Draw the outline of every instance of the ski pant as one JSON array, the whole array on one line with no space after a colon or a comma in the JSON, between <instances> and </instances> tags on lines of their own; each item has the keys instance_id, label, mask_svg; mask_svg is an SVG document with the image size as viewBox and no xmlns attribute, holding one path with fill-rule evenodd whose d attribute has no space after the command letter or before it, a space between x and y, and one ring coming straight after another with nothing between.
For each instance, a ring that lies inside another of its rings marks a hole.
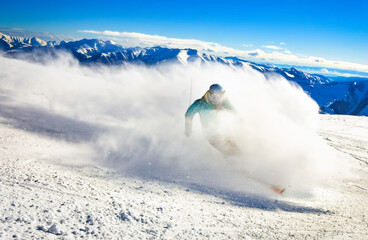
<instances>
[{"instance_id":1,"label":"ski pant","mask_svg":"<svg viewBox=\"0 0 368 240\"><path fill-rule=\"evenodd\" d=\"M226 137L218 135L219 136L214 135L216 136L211 136L207 138L210 144L214 147L224 155L226 156L230 156L239 155L240 153L240 151L238 147L234 141L231 137Z\"/></svg>"}]
</instances>

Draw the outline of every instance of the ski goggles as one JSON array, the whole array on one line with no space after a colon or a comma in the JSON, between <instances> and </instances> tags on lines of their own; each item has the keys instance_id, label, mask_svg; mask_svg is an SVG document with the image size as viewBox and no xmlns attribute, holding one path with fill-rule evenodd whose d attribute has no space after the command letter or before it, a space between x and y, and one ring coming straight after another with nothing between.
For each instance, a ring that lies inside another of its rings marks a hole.
<instances>
[{"instance_id":1,"label":"ski goggles","mask_svg":"<svg viewBox=\"0 0 368 240\"><path fill-rule=\"evenodd\" d=\"M210 91L208 95L208 99L209 99L211 103L216 104L221 103L225 98L225 91L217 92L212 92Z\"/></svg>"}]
</instances>

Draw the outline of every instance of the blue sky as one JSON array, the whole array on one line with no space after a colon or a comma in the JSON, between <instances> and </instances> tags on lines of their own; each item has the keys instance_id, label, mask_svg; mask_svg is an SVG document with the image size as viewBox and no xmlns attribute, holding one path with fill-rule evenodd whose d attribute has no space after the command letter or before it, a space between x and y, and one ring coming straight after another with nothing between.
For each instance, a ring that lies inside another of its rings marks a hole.
<instances>
[{"instance_id":1,"label":"blue sky","mask_svg":"<svg viewBox=\"0 0 368 240\"><path fill-rule=\"evenodd\" d=\"M0 13L0 28L18 28L38 32L47 32L55 34L79 37L112 37L107 34L97 34L105 31L122 32L127 33L132 32L178 39L195 39L200 41L214 43L234 49L248 51L259 49L260 56L268 56L274 52L270 61L277 61L277 51L283 54L291 54L299 58L315 57L328 60L368 65L368 1L364 0L336 1L311 0L305 1L291 0L267 1L194 1L190 0L180 1L93 1L65 1L20 1L2 1ZM88 34L80 30L91 30L99 33Z\"/></svg>"}]
</instances>

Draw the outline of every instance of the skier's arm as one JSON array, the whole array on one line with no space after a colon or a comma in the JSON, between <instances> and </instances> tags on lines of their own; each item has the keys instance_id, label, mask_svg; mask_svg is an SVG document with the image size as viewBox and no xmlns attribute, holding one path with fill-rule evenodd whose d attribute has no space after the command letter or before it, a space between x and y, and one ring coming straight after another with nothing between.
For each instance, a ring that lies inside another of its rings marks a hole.
<instances>
[{"instance_id":1,"label":"skier's arm","mask_svg":"<svg viewBox=\"0 0 368 240\"><path fill-rule=\"evenodd\" d=\"M196 100L188 109L185 114L185 135L188 136L191 134L192 130L192 120L194 116L198 111L199 104L199 100Z\"/></svg>"},{"instance_id":2,"label":"skier's arm","mask_svg":"<svg viewBox=\"0 0 368 240\"><path fill-rule=\"evenodd\" d=\"M226 97L225 104L225 108L230 111L235 113L237 111L235 109L228 99Z\"/></svg>"}]
</instances>

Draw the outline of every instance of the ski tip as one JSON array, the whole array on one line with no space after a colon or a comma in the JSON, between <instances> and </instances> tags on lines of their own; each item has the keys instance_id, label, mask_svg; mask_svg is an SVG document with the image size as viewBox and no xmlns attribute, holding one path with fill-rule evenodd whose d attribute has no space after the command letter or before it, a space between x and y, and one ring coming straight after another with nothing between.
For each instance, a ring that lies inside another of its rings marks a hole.
<instances>
[{"instance_id":1,"label":"ski tip","mask_svg":"<svg viewBox=\"0 0 368 240\"><path fill-rule=\"evenodd\" d=\"M271 189L276 193L281 195L285 190L285 188L279 188L275 186L271 186Z\"/></svg>"}]
</instances>

